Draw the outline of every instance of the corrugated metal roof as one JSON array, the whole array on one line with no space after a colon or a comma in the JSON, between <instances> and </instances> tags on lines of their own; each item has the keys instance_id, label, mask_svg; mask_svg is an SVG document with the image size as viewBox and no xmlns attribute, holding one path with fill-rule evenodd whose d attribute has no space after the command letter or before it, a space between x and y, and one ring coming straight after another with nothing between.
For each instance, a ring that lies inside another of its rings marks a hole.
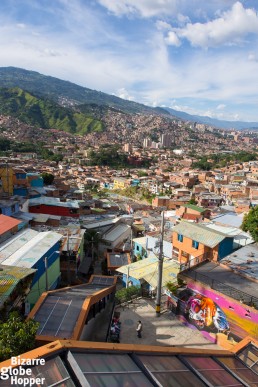
<instances>
[{"instance_id":1,"label":"corrugated metal roof","mask_svg":"<svg viewBox=\"0 0 258 387\"><path fill-rule=\"evenodd\" d=\"M151 286L156 287L158 278L158 257L150 257L152 258L147 258L128 265L125 265L117 269L116 271L127 275L129 270L129 276L139 280L143 279L151 285ZM162 286L165 286L167 282L176 282L178 273L180 269L179 263L173 260L164 259L163 266Z\"/></svg>"},{"instance_id":2,"label":"corrugated metal roof","mask_svg":"<svg viewBox=\"0 0 258 387\"><path fill-rule=\"evenodd\" d=\"M229 226L231 226L239 228L241 225L243 221L243 215L229 214L221 214L212 218L212 219L214 222Z\"/></svg>"},{"instance_id":3,"label":"corrugated metal roof","mask_svg":"<svg viewBox=\"0 0 258 387\"><path fill-rule=\"evenodd\" d=\"M139 279L143 278L146 275L153 272L154 271L156 267L158 262L158 258L156 257L151 257L153 258L148 258L132 263L128 265L125 265L115 270L123 274L127 274L129 268L129 275L134 278Z\"/></svg>"},{"instance_id":4,"label":"corrugated metal roof","mask_svg":"<svg viewBox=\"0 0 258 387\"><path fill-rule=\"evenodd\" d=\"M181 221L178 225L174 227L173 232L177 232L177 233L203 244L204 245L209 247L212 248L216 246L227 237L232 237L228 235L226 235L218 231L211 230L207 227L205 226L187 222Z\"/></svg>"},{"instance_id":5,"label":"corrugated metal roof","mask_svg":"<svg viewBox=\"0 0 258 387\"><path fill-rule=\"evenodd\" d=\"M84 222L83 225L86 229L90 229L99 228L107 226L111 226L119 222L119 218L114 218L106 220L107 219L103 220L101 219L98 221L96 221L96 216L94 220L94 221L90 223L88 223Z\"/></svg>"},{"instance_id":6,"label":"corrugated metal roof","mask_svg":"<svg viewBox=\"0 0 258 387\"><path fill-rule=\"evenodd\" d=\"M17 266L21 267L32 268L38 260L39 260L47 253L50 248L62 238L62 235L51 231L46 232L38 232L33 238L26 242L18 249L11 255L6 259L2 261L2 264L13 266Z\"/></svg>"},{"instance_id":7,"label":"corrugated metal roof","mask_svg":"<svg viewBox=\"0 0 258 387\"><path fill-rule=\"evenodd\" d=\"M29 221L33 219L33 214L26 212L20 211L16 213L13 216L18 219Z\"/></svg>"},{"instance_id":8,"label":"corrugated metal roof","mask_svg":"<svg viewBox=\"0 0 258 387\"><path fill-rule=\"evenodd\" d=\"M33 220L36 222L43 223L47 222L48 218L49 220L49 215L45 214L35 214L37 215L33 216Z\"/></svg>"},{"instance_id":9,"label":"corrugated metal roof","mask_svg":"<svg viewBox=\"0 0 258 387\"><path fill-rule=\"evenodd\" d=\"M23 278L25 278L31 274L33 274L36 270L32 269L16 267L3 265L0 265L1 270L0 273L0 306L6 301L17 285Z\"/></svg>"},{"instance_id":10,"label":"corrugated metal roof","mask_svg":"<svg viewBox=\"0 0 258 387\"><path fill-rule=\"evenodd\" d=\"M13 254L28 242L35 237L38 233L37 231L31 229L27 229L16 234L12 237L8 239L8 241L3 242L0 246L0 263L3 263L2 262Z\"/></svg>"},{"instance_id":11,"label":"corrugated metal roof","mask_svg":"<svg viewBox=\"0 0 258 387\"><path fill-rule=\"evenodd\" d=\"M226 265L232 269L236 273L242 274L246 277L252 278L253 279L258 280L258 244L251 244L243 247L222 259L221 259L220 263ZM257 291L258 295L258 285L256 285ZM253 284L250 282L250 286Z\"/></svg>"},{"instance_id":12,"label":"corrugated metal roof","mask_svg":"<svg viewBox=\"0 0 258 387\"><path fill-rule=\"evenodd\" d=\"M163 263L162 278L162 287L166 286L167 282L177 283L177 274L179 273L180 269L180 265L179 263L175 261L170 260L168 261L164 261ZM152 273L150 273L143 277L145 281L149 283L153 288L156 288L158 283L158 262L156 265L156 270Z\"/></svg>"},{"instance_id":13,"label":"corrugated metal roof","mask_svg":"<svg viewBox=\"0 0 258 387\"><path fill-rule=\"evenodd\" d=\"M130 255L126 253L121 253L117 254L109 254L110 267L120 267L122 265L128 264L128 260L130 263Z\"/></svg>"},{"instance_id":14,"label":"corrugated metal roof","mask_svg":"<svg viewBox=\"0 0 258 387\"><path fill-rule=\"evenodd\" d=\"M45 197L38 197L40 198L29 199L29 206L33 206L40 205L45 204L43 205L54 206L64 207L73 208L79 208L79 205L77 201L73 201L61 202L59 198Z\"/></svg>"},{"instance_id":15,"label":"corrugated metal roof","mask_svg":"<svg viewBox=\"0 0 258 387\"><path fill-rule=\"evenodd\" d=\"M131 229L131 227L126 224L119 224L113 228L102 236L102 237L105 241L109 241L113 242L114 241L121 235L127 231Z\"/></svg>"},{"instance_id":16,"label":"corrugated metal roof","mask_svg":"<svg viewBox=\"0 0 258 387\"><path fill-rule=\"evenodd\" d=\"M197 206L197 205L190 204L186 204L186 205L181 206L187 208L194 210L195 211L197 211L201 213L205 212L206 210L205 208Z\"/></svg>"}]
</instances>

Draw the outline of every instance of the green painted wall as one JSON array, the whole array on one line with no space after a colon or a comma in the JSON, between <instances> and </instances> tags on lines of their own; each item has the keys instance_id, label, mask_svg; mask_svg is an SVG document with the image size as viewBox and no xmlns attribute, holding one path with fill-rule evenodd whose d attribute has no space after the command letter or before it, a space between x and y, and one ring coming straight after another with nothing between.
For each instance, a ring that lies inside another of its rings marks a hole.
<instances>
[{"instance_id":1,"label":"green painted wall","mask_svg":"<svg viewBox=\"0 0 258 387\"><path fill-rule=\"evenodd\" d=\"M46 291L46 276L44 272L43 274L36 283L32 287L30 292L27 297L26 301L30 304L30 308L32 309L32 308L35 304L41 295L42 293ZM60 261L58 258L48 269L48 286L50 290L52 288L51 287L59 277L60 275Z\"/></svg>"}]
</instances>

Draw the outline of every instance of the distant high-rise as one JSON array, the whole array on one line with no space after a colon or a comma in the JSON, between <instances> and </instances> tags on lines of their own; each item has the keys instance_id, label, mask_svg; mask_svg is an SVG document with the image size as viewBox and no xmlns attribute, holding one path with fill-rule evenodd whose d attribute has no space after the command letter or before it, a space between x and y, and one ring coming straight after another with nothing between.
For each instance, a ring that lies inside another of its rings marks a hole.
<instances>
[{"instance_id":1,"label":"distant high-rise","mask_svg":"<svg viewBox=\"0 0 258 387\"><path fill-rule=\"evenodd\" d=\"M161 137L161 143L162 147L170 148L169 147L171 146L173 139L173 135L171 134L162 134Z\"/></svg>"},{"instance_id":2,"label":"distant high-rise","mask_svg":"<svg viewBox=\"0 0 258 387\"><path fill-rule=\"evenodd\" d=\"M145 138L143 142L143 146L144 148L148 148L152 146L152 140L149 138Z\"/></svg>"},{"instance_id":3,"label":"distant high-rise","mask_svg":"<svg viewBox=\"0 0 258 387\"><path fill-rule=\"evenodd\" d=\"M133 152L132 151L132 144L127 143L123 145L125 146L123 147L124 151L124 152L129 153Z\"/></svg>"}]
</instances>

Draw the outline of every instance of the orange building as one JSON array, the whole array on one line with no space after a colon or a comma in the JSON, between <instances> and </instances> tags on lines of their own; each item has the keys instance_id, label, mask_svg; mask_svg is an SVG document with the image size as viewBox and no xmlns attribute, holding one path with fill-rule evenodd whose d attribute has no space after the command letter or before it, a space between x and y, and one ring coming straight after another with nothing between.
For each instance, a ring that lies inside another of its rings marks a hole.
<instances>
[{"instance_id":1,"label":"orange building","mask_svg":"<svg viewBox=\"0 0 258 387\"><path fill-rule=\"evenodd\" d=\"M232 252L233 248L233 238L218 231L212 230L205 226L194 223L190 223L182 220L173 230L172 239L173 250L172 254L174 259L177 259L180 264L188 264L191 260L191 265L194 265L205 259L217 261Z\"/></svg>"}]
</instances>

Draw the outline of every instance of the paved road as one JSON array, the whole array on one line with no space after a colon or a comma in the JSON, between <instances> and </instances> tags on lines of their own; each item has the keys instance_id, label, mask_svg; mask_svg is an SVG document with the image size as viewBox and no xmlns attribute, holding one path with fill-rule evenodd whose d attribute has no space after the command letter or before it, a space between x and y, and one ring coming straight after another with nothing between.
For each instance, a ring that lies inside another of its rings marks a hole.
<instances>
[{"instance_id":1,"label":"paved road","mask_svg":"<svg viewBox=\"0 0 258 387\"><path fill-rule=\"evenodd\" d=\"M176 346L195 347L215 349L221 349L221 347L207 340L198 330L194 330L186 326L182 323L170 312L166 312L159 317L156 318L154 301L146 299L137 299L128 307L124 309L121 307L116 308L116 311L120 312L121 329L120 340L121 343L167 346ZM143 325L142 339L137 338L136 328L138 320L142 320Z\"/></svg>"}]
</instances>

